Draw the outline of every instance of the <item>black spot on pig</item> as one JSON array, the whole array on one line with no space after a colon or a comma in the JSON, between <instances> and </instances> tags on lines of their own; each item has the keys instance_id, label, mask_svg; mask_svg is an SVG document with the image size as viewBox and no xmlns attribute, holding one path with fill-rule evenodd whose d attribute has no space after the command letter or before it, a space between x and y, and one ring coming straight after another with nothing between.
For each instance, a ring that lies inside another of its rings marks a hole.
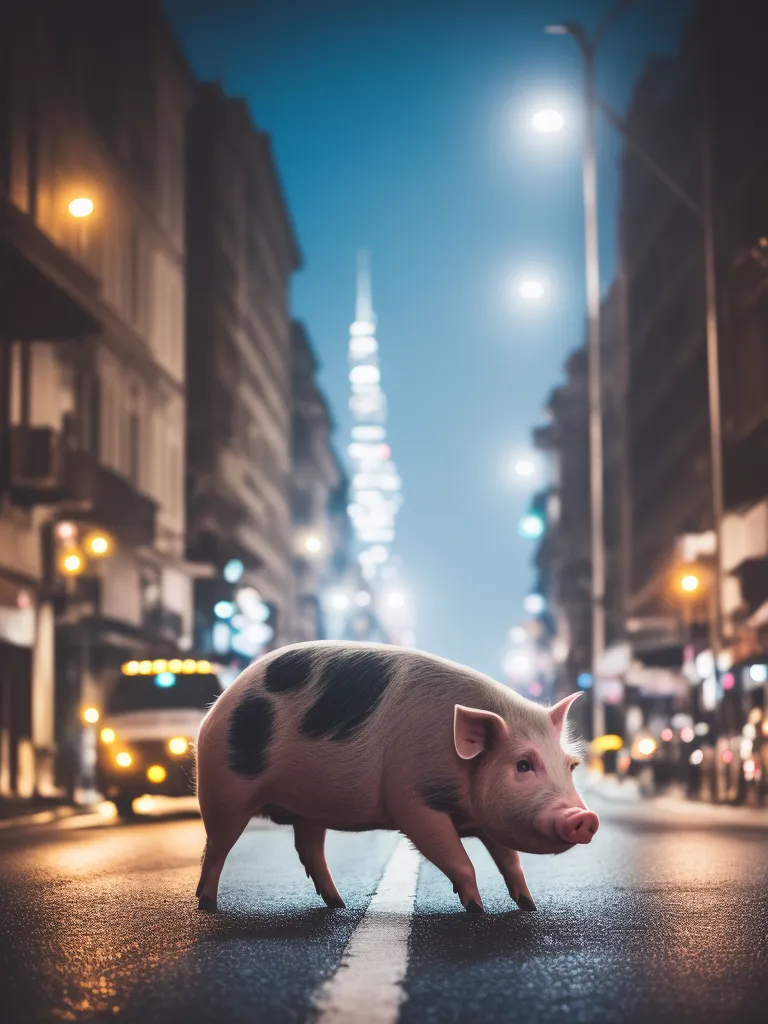
<instances>
[{"instance_id":1,"label":"black spot on pig","mask_svg":"<svg viewBox=\"0 0 768 1024\"><path fill-rule=\"evenodd\" d=\"M436 811L452 813L458 809L460 794L456 785L449 779L432 778L425 781L421 786L420 793L427 807Z\"/></svg>"},{"instance_id":2,"label":"black spot on pig","mask_svg":"<svg viewBox=\"0 0 768 1024\"><path fill-rule=\"evenodd\" d=\"M313 661L311 651L307 649L294 649L281 654L269 663L266 670L264 686L265 690L271 693L282 693L300 690L308 682Z\"/></svg>"},{"instance_id":3,"label":"black spot on pig","mask_svg":"<svg viewBox=\"0 0 768 1024\"><path fill-rule=\"evenodd\" d=\"M229 752L229 763L232 770L244 776L255 777L262 773L267 767L266 752L274 731L274 712L271 701L259 695L252 695L244 698L233 711L228 730Z\"/></svg>"},{"instance_id":4,"label":"black spot on pig","mask_svg":"<svg viewBox=\"0 0 768 1024\"><path fill-rule=\"evenodd\" d=\"M322 668L319 680L320 692L312 706L305 712L301 724L301 733L308 738L325 738L336 741L345 741L353 738L376 710L396 669L395 659L389 653L367 650L346 650L332 655Z\"/></svg>"}]
</instances>

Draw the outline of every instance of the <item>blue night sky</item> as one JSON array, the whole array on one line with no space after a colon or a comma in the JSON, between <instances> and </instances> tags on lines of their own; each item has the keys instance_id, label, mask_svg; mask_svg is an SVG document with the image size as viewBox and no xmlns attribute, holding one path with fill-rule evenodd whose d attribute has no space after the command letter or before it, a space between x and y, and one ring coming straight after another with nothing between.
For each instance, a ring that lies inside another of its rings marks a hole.
<instances>
[{"instance_id":1,"label":"blue night sky","mask_svg":"<svg viewBox=\"0 0 768 1024\"><path fill-rule=\"evenodd\" d=\"M584 337L583 239L578 125L580 66L572 40L544 35L543 25L568 18L592 28L610 4L575 0L525 2L486 0L357 0L259 0L169 0L166 5L195 73L248 100L256 124L269 133L306 265L293 281L293 314L305 321L322 363L321 382L338 423L337 448L343 452L348 435L347 338L354 311L355 252L360 246L370 248L384 390L389 398L389 437L405 489L396 545L414 602L418 646L465 663L498 677L508 628L521 617L521 602L532 582L530 543L517 538L517 525L529 498L508 472L513 454L526 448L548 393L560 378L563 359ZM683 0L638 0L614 25L604 44L597 75L605 100L622 112L648 55L673 52L689 5ZM605 126L600 135L601 240L604 288L613 274L618 144ZM544 270L552 294L535 312L505 298L504 282L532 266ZM563 103L570 111L571 131L555 136L533 136L526 127L527 103Z\"/></svg>"}]
</instances>

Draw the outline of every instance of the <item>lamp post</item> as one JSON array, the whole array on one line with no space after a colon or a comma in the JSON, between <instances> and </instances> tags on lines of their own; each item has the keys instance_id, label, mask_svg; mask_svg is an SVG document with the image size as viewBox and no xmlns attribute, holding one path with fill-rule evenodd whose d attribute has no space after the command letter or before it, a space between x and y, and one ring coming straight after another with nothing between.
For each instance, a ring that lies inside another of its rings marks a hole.
<instances>
[{"instance_id":1,"label":"lamp post","mask_svg":"<svg viewBox=\"0 0 768 1024\"><path fill-rule=\"evenodd\" d=\"M584 67L584 111L585 121L582 166L585 237L585 272L587 317L589 457L590 471L590 493L592 664L595 683L592 692L592 721L593 737L603 735L605 731L605 717L597 667L605 648L605 576L603 433L600 311L600 280L598 230L595 119L596 108L595 61L599 42L613 18L627 3L622 1L603 21L592 39L587 37L580 25L573 23L547 26L548 34L569 35L576 41L582 56Z\"/></svg>"}]
</instances>

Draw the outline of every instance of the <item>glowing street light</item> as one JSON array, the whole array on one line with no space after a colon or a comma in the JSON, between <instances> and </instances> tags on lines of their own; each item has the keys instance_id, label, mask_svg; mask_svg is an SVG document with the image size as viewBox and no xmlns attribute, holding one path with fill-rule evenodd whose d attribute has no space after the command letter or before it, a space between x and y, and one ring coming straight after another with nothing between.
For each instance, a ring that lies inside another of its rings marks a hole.
<instances>
[{"instance_id":1,"label":"glowing street light","mask_svg":"<svg viewBox=\"0 0 768 1024\"><path fill-rule=\"evenodd\" d=\"M542 595L535 593L527 595L523 602L523 608L528 614L536 616L542 614L546 607L546 603L545 599Z\"/></svg>"},{"instance_id":2,"label":"glowing street light","mask_svg":"<svg viewBox=\"0 0 768 1024\"><path fill-rule=\"evenodd\" d=\"M310 554L317 554L321 552L323 545L321 539L315 535L310 535L306 537L304 544L305 550Z\"/></svg>"},{"instance_id":3,"label":"glowing street light","mask_svg":"<svg viewBox=\"0 0 768 1024\"><path fill-rule=\"evenodd\" d=\"M66 552L60 561L60 568L63 573L70 576L74 576L80 574L84 568L84 560L81 554L75 550L71 550Z\"/></svg>"},{"instance_id":4,"label":"glowing street light","mask_svg":"<svg viewBox=\"0 0 768 1024\"><path fill-rule=\"evenodd\" d=\"M692 573L687 573L680 579L680 586L683 591L687 593L694 593L700 588L700 580L698 576Z\"/></svg>"},{"instance_id":5,"label":"glowing street light","mask_svg":"<svg viewBox=\"0 0 768 1024\"><path fill-rule=\"evenodd\" d=\"M95 532L90 534L85 538L84 545L87 553L93 557L103 557L109 554L112 546L111 538L107 534L100 532Z\"/></svg>"},{"instance_id":6,"label":"glowing street light","mask_svg":"<svg viewBox=\"0 0 768 1024\"><path fill-rule=\"evenodd\" d=\"M68 206L68 210L71 216L78 219L90 217L94 210L94 203L89 197L76 197L69 202Z\"/></svg>"},{"instance_id":7,"label":"glowing street light","mask_svg":"<svg viewBox=\"0 0 768 1024\"><path fill-rule=\"evenodd\" d=\"M527 301L537 301L543 298L545 291L544 283L541 279L533 277L525 277L518 282L518 293L521 298Z\"/></svg>"},{"instance_id":8,"label":"glowing street light","mask_svg":"<svg viewBox=\"0 0 768 1024\"><path fill-rule=\"evenodd\" d=\"M535 476L537 467L534 459L529 457L521 457L516 460L513 466L513 471L516 476L521 479L530 479Z\"/></svg>"},{"instance_id":9,"label":"glowing street light","mask_svg":"<svg viewBox=\"0 0 768 1024\"><path fill-rule=\"evenodd\" d=\"M561 112L555 109L550 108L547 108L536 111L531 118L531 125L534 130L542 134L555 134L559 132L563 129L565 122L564 118Z\"/></svg>"}]
</instances>

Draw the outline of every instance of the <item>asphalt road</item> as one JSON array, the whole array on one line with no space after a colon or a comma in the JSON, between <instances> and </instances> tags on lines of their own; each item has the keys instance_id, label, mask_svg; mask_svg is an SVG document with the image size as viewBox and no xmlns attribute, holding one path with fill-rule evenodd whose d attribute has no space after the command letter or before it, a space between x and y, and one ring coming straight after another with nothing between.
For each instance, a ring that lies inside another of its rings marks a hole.
<instances>
[{"instance_id":1,"label":"asphalt road","mask_svg":"<svg viewBox=\"0 0 768 1024\"><path fill-rule=\"evenodd\" d=\"M232 1023L315 1021L317 992L334 975L399 843L393 834L329 835L328 861L348 909L327 911L306 878L294 852L290 830L253 823L236 846L224 872L217 916L197 912L194 896L203 832L196 817L176 818L123 825L85 819L0 833L0 1018L8 1024L66 1021ZM714 826L705 815L654 817L649 811L593 802L603 821L594 843L559 857L522 858L538 912L517 911L486 852L473 840L469 844L487 914L465 914L445 877L422 861L413 914L396 924L403 934L404 1000L398 1013L401 1024L459 1021L546 1024L701 1021L706 1023L768 1021L768 830ZM390 960L391 923L373 907L366 919L374 950L380 928L382 959ZM368 984L371 1012L385 1004L386 976Z\"/></svg>"}]
</instances>

